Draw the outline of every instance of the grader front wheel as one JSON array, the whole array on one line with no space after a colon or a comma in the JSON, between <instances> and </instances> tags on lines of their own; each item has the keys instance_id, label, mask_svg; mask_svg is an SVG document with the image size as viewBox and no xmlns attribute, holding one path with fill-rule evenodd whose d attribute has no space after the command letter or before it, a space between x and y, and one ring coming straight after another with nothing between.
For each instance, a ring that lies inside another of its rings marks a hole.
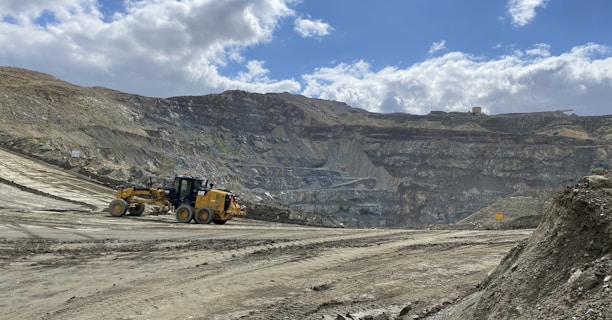
<instances>
[{"instance_id":1,"label":"grader front wheel","mask_svg":"<svg viewBox=\"0 0 612 320\"><path fill-rule=\"evenodd\" d=\"M116 199L112 201L111 201L109 205L109 211L111 215L115 217L119 217L123 216L126 212L128 207L126 202L122 199Z\"/></svg>"}]
</instances>

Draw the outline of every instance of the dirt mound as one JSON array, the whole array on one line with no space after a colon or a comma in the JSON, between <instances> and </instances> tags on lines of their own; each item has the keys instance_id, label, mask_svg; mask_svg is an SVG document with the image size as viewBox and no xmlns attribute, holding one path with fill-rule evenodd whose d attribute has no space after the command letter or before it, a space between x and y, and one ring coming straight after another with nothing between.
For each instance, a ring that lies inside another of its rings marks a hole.
<instances>
[{"instance_id":1,"label":"dirt mound","mask_svg":"<svg viewBox=\"0 0 612 320\"><path fill-rule=\"evenodd\" d=\"M612 280L612 189L599 188L595 189L581 185L569 186L557 193L550 208L545 215L532 237L514 248L488 278L478 286L477 292L460 303L436 315L433 319L612 319L612 291L610 287Z\"/></svg>"},{"instance_id":2,"label":"dirt mound","mask_svg":"<svg viewBox=\"0 0 612 320\"><path fill-rule=\"evenodd\" d=\"M322 227L343 228L343 224L333 217L331 216L308 212L306 212L285 206L281 204L270 202L271 203L252 202L247 200L242 202L247 206L248 210L247 218L257 220L285 223Z\"/></svg>"}]
</instances>

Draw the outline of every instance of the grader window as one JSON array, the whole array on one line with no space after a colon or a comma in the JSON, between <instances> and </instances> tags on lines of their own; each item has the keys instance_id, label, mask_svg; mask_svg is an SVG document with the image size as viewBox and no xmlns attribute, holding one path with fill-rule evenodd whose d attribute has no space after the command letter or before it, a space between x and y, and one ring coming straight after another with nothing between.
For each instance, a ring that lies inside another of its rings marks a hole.
<instances>
[{"instance_id":1,"label":"grader window","mask_svg":"<svg viewBox=\"0 0 612 320\"><path fill-rule=\"evenodd\" d=\"M194 193L198 193L197 192L200 188L202 186L203 182L202 180L194 180L194 181L192 189Z\"/></svg>"},{"instance_id":2,"label":"grader window","mask_svg":"<svg viewBox=\"0 0 612 320\"><path fill-rule=\"evenodd\" d=\"M183 199L189 196L191 192L191 184L192 180L186 179L182 179L180 184L180 199Z\"/></svg>"}]
</instances>

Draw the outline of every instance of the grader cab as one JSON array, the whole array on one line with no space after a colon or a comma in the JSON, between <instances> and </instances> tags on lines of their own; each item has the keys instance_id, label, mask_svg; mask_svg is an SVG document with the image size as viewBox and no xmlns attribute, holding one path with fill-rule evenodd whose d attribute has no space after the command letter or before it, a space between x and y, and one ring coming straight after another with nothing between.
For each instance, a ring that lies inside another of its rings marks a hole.
<instances>
[{"instance_id":1,"label":"grader cab","mask_svg":"<svg viewBox=\"0 0 612 320\"><path fill-rule=\"evenodd\" d=\"M150 188L130 186L117 186L116 198L109 205L109 211L112 216L121 217L129 211L129 215L138 216L144 212L146 203L157 206L160 211L173 211L178 222L187 223L194 219L196 223L207 224L211 222L218 224L224 224L235 216L245 216L247 211L236 202L236 195L226 190L214 189L212 184L208 185L207 181L200 178L187 175L176 175L173 187L155 188Z\"/></svg>"}]
</instances>

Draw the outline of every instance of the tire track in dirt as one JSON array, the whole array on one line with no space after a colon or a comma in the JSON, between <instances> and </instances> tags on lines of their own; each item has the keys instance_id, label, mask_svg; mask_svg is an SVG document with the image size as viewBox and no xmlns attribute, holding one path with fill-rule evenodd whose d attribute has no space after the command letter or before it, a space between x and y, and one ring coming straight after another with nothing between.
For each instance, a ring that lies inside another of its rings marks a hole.
<instances>
[{"instance_id":1,"label":"tire track in dirt","mask_svg":"<svg viewBox=\"0 0 612 320\"><path fill-rule=\"evenodd\" d=\"M227 285L235 285L230 287L235 294L239 294L243 289L237 283L236 274L242 274L237 278L242 278L244 274L253 275L268 270L272 270L286 263L292 263L293 266L297 265L291 256L279 257L269 260L256 259L246 264L240 260L246 255L251 255L258 250L265 250L282 249L288 246L298 247L325 242L328 240L317 240L313 239L279 244L269 244L262 247L241 249L217 253L212 252L206 253L207 263L206 268L215 270L215 275L203 275L201 271L192 266L184 266L179 270L180 276L171 276L165 277L159 286L155 285L150 291L157 293L147 299L154 301L173 301L170 305L180 304L186 300L199 300L200 285L194 285L203 282L209 283L213 282L223 284L219 286L205 285L207 293L223 292L223 295L232 295ZM137 311L139 304L144 310L151 309L147 301L139 302L137 298L139 289L135 289L136 292L131 293L123 288L120 291L137 297L119 297L116 301L117 289L113 288L105 294L104 306L96 306L96 313L112 314L118 312L125 317L127 310L133 310L133 316L137 317L142 311ZM69 301L69 305L49 314L45 319L57 319L69 317L70 312L76 309L84 310L95 305L98 298L83 297ZM357 235L335 237L334 240L359 238L364 237ZM213 310L206 309L199 311L206 313ZM138 283L133 283L129 286L139 287ZM145 285L152 286L147 279ZM192 292L187 295L183 292ZM196 301L192 302L197 305Z\"/></svg>"},{"instance_id":2,"label":"tire track in dirt","mask_svg":"<svg viewBox=\"0 0 612 320\"><path fill-rule=\"evenodd\" d=\"M354 263L365 258L374 261L390 256L395 259L400 249L409 246L429 243L433 241L452 242L452 235L439 233L433 238L425 239L414 238L417 233L404 231L393 234L358 234L334 237L330 239L313 239L270 244L221 252L201 252L195 257L191 256L188 263L182 264L172 273L159 278L155 282L142 278L101 293L103 298L96 296L74 298L47 315L44 319L59 319L72 318L78 309L78 319L88 319L87 314L107 314L117 318L144 319L161 313L171 319L200 318L211 319L285 319L291 315L312 315L328 309L328 305L340 304L344 309L347 304L366 304L374 298L367 295L354 297L350 295L339 298L321 296L313 287L328 285L333 287L340 283L344 292L358 291L367 275L380 272L375 264L351 274L322 277L313 284L317 272L325 275L327 271ZM314 256L302 259L290 249L307 252L316 251ZM355 247L354 240L361 240L372 244ZM149 291L145 299L140 298L140 292L144 286ZM250 299L235 299L242 296L255 297ZM163 314L164 310L173 310L171 314ZM192 260L205 261L194 265ZM368 308L379 306L369 304ZM324 248L319 250L314 245Z\"/></svg>"},{"instance_id":3,"label":"tire track in dirt","mask_svg":"<svg viewBox=\"0 0 612 320\"><path fill-rule=\"evenodd\" d=\"M240 319L286 319L296 315L320 320L322 316L329 315L334 316L338 314L345 314L349 311L354 312L364 312L379 309L389 309L389 304L380 304L386 300L378 296L363 291L364 287L368 287L369 283L380 275L380 271L389 272L386 268L379 266L386 261L402 261L402 252L397 250L402 245L395 244L379 247L372 252L362 251L358 254L348 254L351 258L337 257L347 253L328 254L311 259L319 262L312 264L305 264L304 269L310 269L321 270L323 275L332 270L329 274L343 274L334 269L350 268L350 264L365 257L371 260L379 260L359 271L348 273L344 276L320 279L317 285L289 299L285 299L279 303L275 302L259 312L240 317ZM427 259L428 251L432 248L422 248L417 252L411 252L412 258ZM453 250L454 246L442 246L433 249L439 251ZM289 283L295 279L290 277L280 279ZM469 246L483 246L480 242L466 245ZM505 247L512 246L512 243L505 243ZM404 306L398 305L397 313ZM304 276L308 279L315 278L311 276ZM300 270L295 273L300 273L305 270ZM464 243L457 246L466 246ZM292 267L297 271L299 268ZM501 259L501 255L496 258Z\"/></svg>"},{"instance_id":4,"label":"tire track in dirt","mask_svg":"<svg viewBox=\"0 0 612 320\"><path fill-rule=\"evenodd\" d=\"M29 238L33 238L37 239L41 238L40 236L30 230L27 226L19 224L15 224L12 223L8 224L4 224L2 225L8 229L27 235Z\"/></svg>"}]
</instances>

